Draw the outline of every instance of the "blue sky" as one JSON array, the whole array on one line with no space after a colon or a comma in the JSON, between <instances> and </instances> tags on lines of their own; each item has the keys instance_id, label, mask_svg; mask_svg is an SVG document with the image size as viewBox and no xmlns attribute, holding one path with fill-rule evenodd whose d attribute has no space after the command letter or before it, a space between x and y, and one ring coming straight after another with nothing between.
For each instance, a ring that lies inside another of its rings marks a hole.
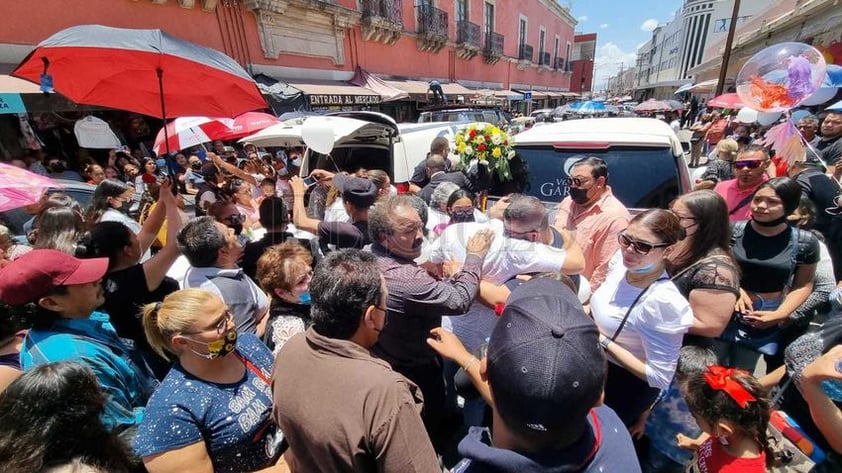
<instances>
[{"instance_id":1,"label":"blue sky","mask_svg":"<svg viewBox=\"0 0 842 473\"><path fill-rule=\"evenodd\" d=\"M571 5L571 13L579 22L576 28L576 33L589 33L594 32L598 34L594 71L595 81L594 90L603 90L608 76L616 75L620 68L620 62L624 63L624 68L635 65L637 48L651 38L651 31L659 24L667 23L683 4L683 0L559 0L562 5Z\"/></svg>"}]
</instances>

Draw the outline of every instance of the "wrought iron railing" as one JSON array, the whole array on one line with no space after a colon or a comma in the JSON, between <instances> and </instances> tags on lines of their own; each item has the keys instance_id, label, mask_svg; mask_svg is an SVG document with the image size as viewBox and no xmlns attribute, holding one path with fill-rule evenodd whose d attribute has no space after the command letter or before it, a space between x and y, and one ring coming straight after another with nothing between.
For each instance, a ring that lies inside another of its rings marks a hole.
<instances>
[{"instance_id":1,"label":"wrought iron railing","mask_svg":"<svg viewBox=\"0 0 842 473\"><path fill-rule=\"evenodd\" d=\"M477 24L466 21L459 21L457 24L456 37L457 35L457 44L466 44L474 46L478 48L482 47L481 36L481 27Z\"/></svg>"},{"instance_id":2,"label":"wrought iron railing","mask_svg":"<svg viewBox=\"0 0 842 473\"><path fill-rule=\"evenodd\" d=\"M429 5L421 5L417 7L417 18L418 16L417 32L433 36L439 36L448 37L448 16L447 12Z\"/></svg>"},{"instance_id":3,"label":"wrought iron railing","mask_svg":"<svg viewBox=\"0 0 842 473\"><path fill-rule=\"evenodd\" d=\"M503 55L504 43L504 35L494 32L486 33L484 44L484 53L488 56L495 56L499 57Z\"/></svg>"},{"instance_id":4,"label":"wrought iron railing","mask_svg":"<svg viewBox=\"0 0 842 473\"><path fill-rule=\"evenodd\" d=\"M390 22L398 25L402 25L402 0L360 0L361 12L363 21L372 18L377 18L384 19Z\"/></svg>"},{"instance_id":5,"label":"wrought iron railing","mask_svg":"<svg viewBox=\"0 0 842 473\"><path fill-rule=\"evenodd\" d=\"M531 62L533 59L533 54L534 50L533 47L527 44L521 44L519 47L518 60L527 60Z\"/></svg>"}]
</instances>

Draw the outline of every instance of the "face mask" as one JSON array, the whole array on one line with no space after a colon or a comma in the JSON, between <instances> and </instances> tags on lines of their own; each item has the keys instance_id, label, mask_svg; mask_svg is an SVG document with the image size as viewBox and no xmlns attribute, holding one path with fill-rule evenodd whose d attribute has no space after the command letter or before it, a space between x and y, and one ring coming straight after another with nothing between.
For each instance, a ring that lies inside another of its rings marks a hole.
<instances>
[{"instance_id":1,"label":"face mask","mask_svg":"<svg viewBox=\"0 0 842 473\"><path fill-rule=\"evenodd\" d=\"M131 201L123 200L120 205L119 207L114 207L116 211L117 210L123 213L128 213L130 210L132 202Z\"/></svg>"},{"instance_id":2,"label":"face mask","mask_svg":"<svg viewBox=\"0 0 842 473\"><path fill-rule=\"evenodd\" d=\"M784 216L781 217L772 221L767 222L757 221L752 215L752 221L756 224L762 227L773 227L788 222L787 218Z\"/></svg>"},{"instance_id":3,"label":"face mask","mask_svg":"<svg viewBox=\"0 0 842 473\"><path fill-rule=\"evenodd\" d=\"M190 349L195 355L211 360L225 356L234 351L238 337L236 329L232 329L225 334L224 337L206 344L208 353L200 353L194 350ZM188 339L192 341L197 341L192 339Z\"/></svg>"},{"instance_id":4,"label":"face mask","mask_svg":"<svg viewBox=\"0 0 842 473\"><path fill-rule=\"evenodd\" d=\"M649 263L651 264L635 269L630 269L627 271L637 274L642 274L651 272L654 269L655 265L654 263Z\"/></svg>"},{"instance_id":5,"label":"face mask","mask_svg":"<svg viewBox=\"0 0 842 473\"><path fill-rule=\"evenodd\" d=\"M190 167L195 170L200 170L202 166L202 163L199 161L195 161L190 163Z\"/></svg>"},{"instance_id":6,"label":"face mask","mask_svg":"<svg viewBox=\"0 0 842 473\"><path fill-rule=\"evenodd\" d=\"M239 236L242 234L243 230L243 224L241 223L233 223L230 225L228 225L228 227L234 230L235 235Z\"/></svg>"},{"instance_id":7,"label":"face mask","mask_svg":"<svg viewBox=\"0 0 842 473\"><path fill-rule=\"evenodd\" d=\"M310 305L311 303L311 296L309 292L303 292L299 297L299 304L304 305Z\"/></svg>"},{"instance_id":8,"label":"face mask","mask_svg":"<svg viewBox=\"0 0 842 473\"><path fill-rule=\"evenodd\" d=\"M578 204L582 204L587 202L588 198L587 194L590 189L574 188L571 187L569 190L569 194L574 203Z\"/></svg>"},{"instance_id":9,"label":"face mask","mask_svg":"<svg viewBox=\"0 0 842 473\"><path fill-rule=\"evenodd\" d=\"M297 156L296 157L292 159L291 164L296 167L300 167L302 163L302 161L301 157Z\"/></svg>"},{"instance_id":10,"label":"face mask","mask_svg":"<svg viewBox=\"0 0 842 473\"><path fill-rule=\"evenodd\" d=\"M280 176L287 176L289 172L288 173L288 169L285 167L281 169L276 171L277 175Z\"/></svg>"},{"instance_id":11,"label":"face mask","mask_svg":"<svg viewBox=\"0 0 842 473\"><path fill-rule=\"evenodd\" d=\"M468 209L466 210L454 210L452 213L451 222L457 223L468 222L474 222L474 216L473 209Z\"/></svg>"}]
</instances>

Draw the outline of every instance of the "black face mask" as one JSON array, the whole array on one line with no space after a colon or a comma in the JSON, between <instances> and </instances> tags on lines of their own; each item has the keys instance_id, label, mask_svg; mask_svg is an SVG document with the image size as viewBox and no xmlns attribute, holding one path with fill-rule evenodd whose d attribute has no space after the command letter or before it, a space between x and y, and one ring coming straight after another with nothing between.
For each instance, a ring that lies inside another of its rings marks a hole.
<instances>
[{"instance_id":1,"label":"black face mask","mask_svg":"<svg viewBox=\"0 0 842 473\"><path fill-rule=\"evenodd\" d=\"M190 162L190 167L195 170L200 170L202 166L202 163L200 162L192 162L191 164Z\"/></svg>"},{"instance_id":2,"label":"black face mask","mask_svg":"<svg viewBox=\"0 0 842 473\"><path fill-rule=\"evenodd\" d=\"M788 219L784 216L781 217L772 221L767 222L757 221L752 215L752 221L756 224L762 227L774 227L779 225L783 223L788 223Z\"/></svg>"},{"instance_id":3,"label":"black face mask","mask_svg":"<svg viewBox=\"0 0 842 473\"><path fill-rule=\"evenodd\" d=\"M578 204L582 204L588 201L588 193L589 189L575 188L571 187L569 190L569 194L574 203Z\"/></svg>"},{"instance_id":4,"label":"black face mask","mask_svg":"<svg viewBox=\"0 0 842 473\"><path fill-rule=\"evenodd\" d=\"M452 212L451 222L456 223L471 222L475 222L474 217L473 208L468 210L456 210Z\"/></svg>"}]
</instances>

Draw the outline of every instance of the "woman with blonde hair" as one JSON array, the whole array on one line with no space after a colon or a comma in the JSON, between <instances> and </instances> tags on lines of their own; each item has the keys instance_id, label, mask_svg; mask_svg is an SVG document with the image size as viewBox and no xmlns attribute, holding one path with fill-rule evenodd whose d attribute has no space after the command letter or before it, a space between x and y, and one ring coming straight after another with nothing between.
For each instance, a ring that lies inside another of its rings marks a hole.
<instances>
[{"instance_id":1,"label":"woman with blonde hair","mask_svg":"<svg viewBox=\"0 0 842 473\"><path fill-rule=\"evenodd\" d=\"M739 146L738 142L732 139L723 139L718 142L716 146L716 159L709 163L705 171L696 185L696 190L707 189L713 189L717 183L735 178L734 177L734 161L739 150Z\"/></svg>"},{"instance_id":2,"label":"woman with blonde hair","mask_svg":"<svg viewBox=\"0 0 842 473\"><path fill-rule=\"evenodd\" d=\"M252 333L238 336L231 314L223 301L213 293L198 289L183 289L167 296L163 302L145 305L143 312L143 325L151 347L161 356L176 358L173 367L150 399L133 445L150 473L178 471L203 472L240 472L247 471L278 472L288 471L284 463L277 460L276 430L271 419L272 402L270 380L273 359L270 351Z\"/></svg>"},{"instance_id":3,"label":"woman with blonde hair","mask_svg":"<svg viewBox=\"0 0 842 473\"><path fill-rule=\"evenodd\" d=\"M263 341L276 354L293 335L304 332L312 323L310 316L310 300L309 285L313 272L312 268L313 260L311 253L296 241L289 241L269 247L257 261L256 279L260 285L271 297L268 322Z\"/></svg>"}]
</instances>

